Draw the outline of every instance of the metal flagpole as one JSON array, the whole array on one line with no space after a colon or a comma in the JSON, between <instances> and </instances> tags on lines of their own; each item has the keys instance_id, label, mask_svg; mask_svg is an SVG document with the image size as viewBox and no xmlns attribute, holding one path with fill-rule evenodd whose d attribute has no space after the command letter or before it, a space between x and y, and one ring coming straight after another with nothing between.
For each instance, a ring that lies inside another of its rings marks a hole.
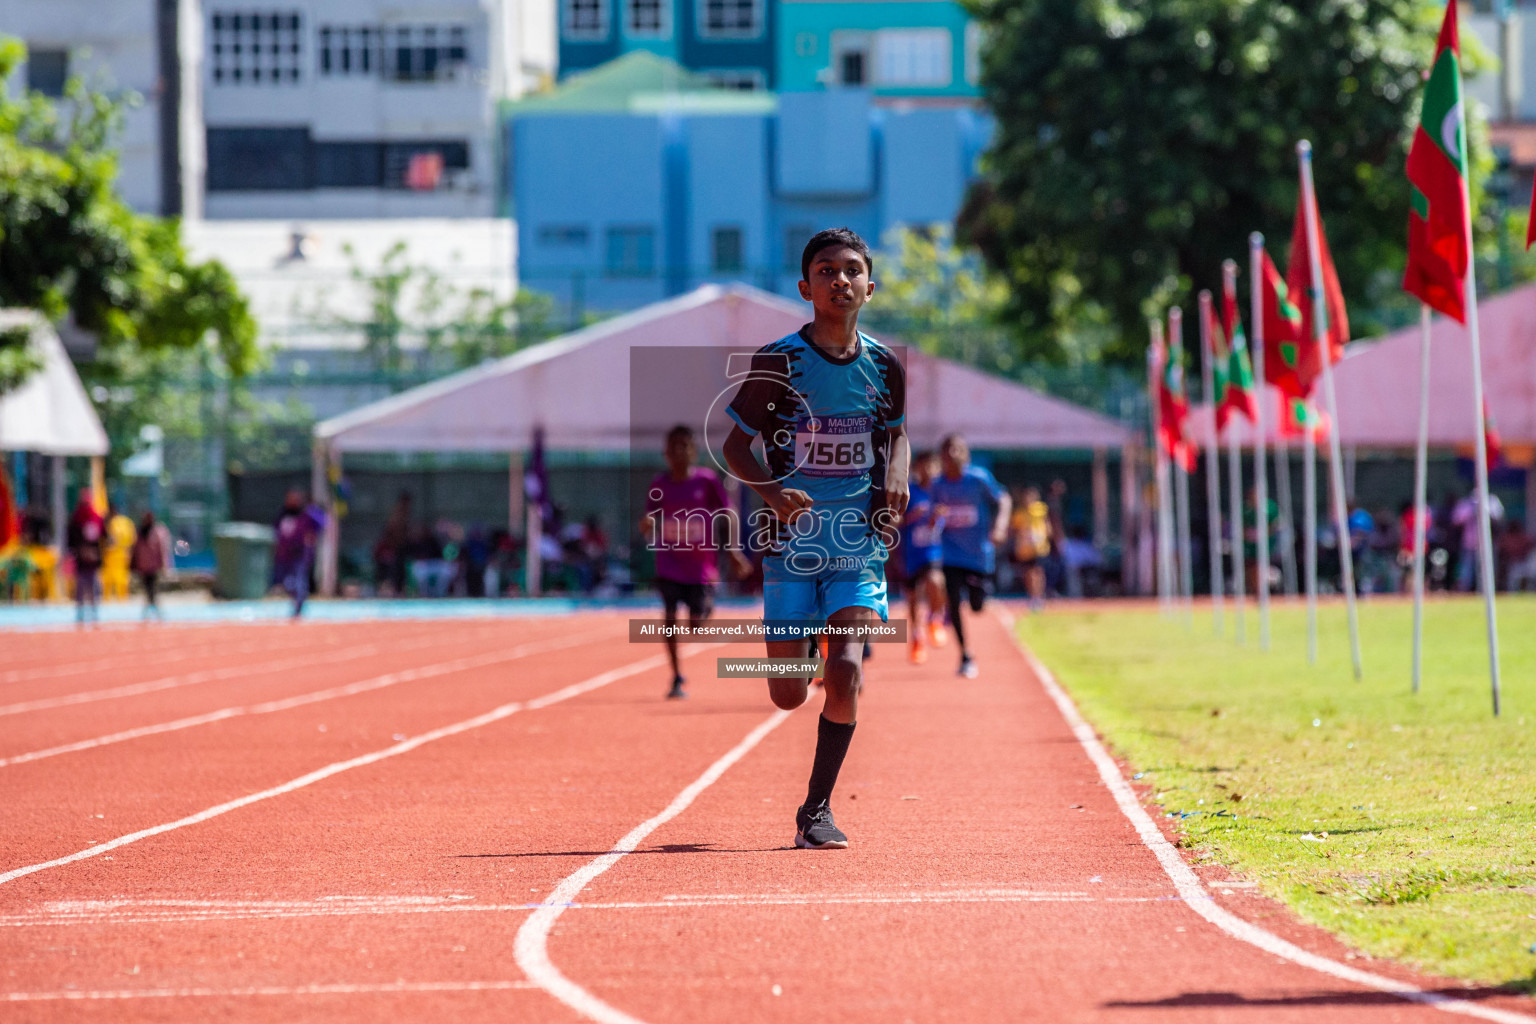
<instances>
[{"instance_id":1,"label":"metal flagpole","mask_svg":"<svg viewBox=\"0 0 1536 1024\"><path fill-rule=\"evenodd\" d=\"M1177 529L1178 559L1180 570L1180 591L1186 624L1192 627L1193 583L1189 511L1190 507L1189 480L1183 459L1174 459L1175 493L1175 514ZM1175 307L1169 310L1169 356L1170 360L1175 347L1182 354L1182 309ZM1182 383L1182 366L1180 366L1180 379Z\"/></svg>"},{"instance_id":2,"label":"metal flagpole","mask_svg":"<svg viewBox=\"0 0 1536 1024\"><path fill-rule=\"evenodd\" d=\"M1309 665L1315 665L1317 660L1317 599L1316 460L1315 409L1310 402L1305 402L1306 418L1304 426L1303 457L1303 537L1304 585L1306 600L1307 634L1307 657Z\"/></svg>"},{"instance_id":3,"label":"metal flagpole","mask_svg":"<svg viewBox=\"0 0 1536 1024\"><path fill-rule=\"evenodd\" d=\"M1421 303L1421 390L1415 468L1413 551L1413 629L1412 652L1412 689L1415 694L1420 691L1422 664L1422 627L1427 521L1427 456L1430 368L1430 337L1431 323L1430 306Z\"/></svg>"},{"instance_id":4,"label":"metal flagpole","mask_svg":"<svg viewBox=\"0 0 1536 1024\"><path fill-rule=\"evenodd\" d=\"M1255 523L1257 547L1256 589L1259 612L1259 641L1261 650L1268 650L1270 642L1269 603L1269 568L1270 564L1266 451L1266 418L1264 410L1267 404L1264 361L1264 348L1262 258L1264 241L1262 233L1254 232L1249 236L1250 254L1250 320L1251 354L1255 375L1256 412L1254 458L1255 494Z\"/></svg>"},{"instance_id":5,"label":"metal flagpole","mask_svg":"<svg viewBox=\"0 0 1536 1024\"><path fill-rule=\"evenodd\" d=\"M1494 560L1493 560L1482 366L1474 265L1469 261L1466 279L1467 301L1467 325L1470 337L1473 366L1473 402L1476 419L1476 481L1478 501L1481 587L1485 601L1493 710L1496 717L1500 712L1500 669L1495 598ZM1466 166L1465 143L1463 138L1463 165Z\"/></svg>"},{"instance_id":6,"label":"metal flagpole","mask_svg":"<svg viewBox=\"0 0 1536 1024\"><path fill-rule=\"evenodd\" d=\"M1199 331L1202 350L1202 389L1211 414L1205 445L1206 451L1206 487L1208 556L1214 632L1220 636L1224 631L1223 582L1221 544L1222 529L1220 507L1220 448L1215 416L1218 397L1214 393L1214 370L1215 348L1212 333L1212 296L1209 290L1201 290L1198 295Z\"/></svg>"},{"instance_id":7,"label":"metal flagpole","mask_svg":"<svg viewBox=\"0 0 1536 1024\"><path fill-rule=\"evenodd\" d=\"M1330 420L1329 439L1332 501L1345 596L1354 675L1358 680L1363 673L1359 636L1352 549L1349 537L1339 424L1333 376L1331 347L1327 341L1326 299L1321 267L1320 226L1313 179L1310 142L1302 139L1296 146L1301 166L1310 266L1313 306L1314 341L1320 346L1325 403Z\"/></svg>"},{"instance_id":8,"label":"metal flagpole","mask_svg":"<svg viewBox=\"0 0 1536 1024\"><path fill-rule=\"evenodd\" d=\"M1164 347L1162 322L1158 319L1151 322L1151 344L1148 353L1149 400L1153 435L1154 467L1154 487L1156 499L1156 583L1160 609L1166 614L1171 613L1172 607L1173 576L1171 562L1173 552L1169 484L1168 459L1161 440L1161 417L1158 376L1161 368L1160 360Z\"/></svg>"},{"instance_id":9,"label":"metal flagpole","mask_svg":"<svg viewBox=\"0 0 1536 1024\"><path fill-rule=\"evenodd\" d=\"M1298 570L1296 561L1294 511L1289 444L1284 434L1277 432L1275 443L1275 464L1278 512L1278 529L1283 540L1281 553L1282 573L1282 585L1287 598L1295 598L1298 594Z\"/></svg>"}]
</instances>

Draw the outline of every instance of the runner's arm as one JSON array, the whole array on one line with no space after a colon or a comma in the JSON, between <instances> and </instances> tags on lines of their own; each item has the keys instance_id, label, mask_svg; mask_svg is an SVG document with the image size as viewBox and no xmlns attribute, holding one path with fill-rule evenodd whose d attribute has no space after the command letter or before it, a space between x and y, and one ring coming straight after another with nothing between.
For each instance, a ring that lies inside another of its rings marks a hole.
<instances>
[{"instance_id":1,"label":"runner's arm","mask_svg":"<svg viewBox=\"0 0 1536 1024\"><path fill-rule=\"evenodd\" d=\"M910 445L903 423L888 427L888 435L890 443L885 484L887 506L897 521L901 521L907 510L910 493L909 487Z\"/></svg>"},{"instance_id":2,"label":"runner's arm","mask_svg":"<svg viewBox=\"0 0 1536 1024\"><path fill-rule=\"evenodd\" d=\"M734 425L723 446L723 453L731 473L754 490L784 523L788 523L813 504L811 497L802 490L783 487L765 468L752 450L753 435L747 433L739 425Z\"/></svg>"}]
</instances>

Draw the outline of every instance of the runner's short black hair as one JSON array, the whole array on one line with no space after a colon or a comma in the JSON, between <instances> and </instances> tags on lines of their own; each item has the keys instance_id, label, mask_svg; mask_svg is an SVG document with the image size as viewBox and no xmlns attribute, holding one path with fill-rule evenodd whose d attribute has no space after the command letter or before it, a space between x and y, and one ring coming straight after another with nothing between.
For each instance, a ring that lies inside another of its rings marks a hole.
<instances>
[{"instance_id":1,"label":"runner's short black hair","mask_svg":"<svg viewBox=\"0 0 1536 1024\"><path fill-rule=\"evenodd\" d=\"M669 430L666 436L666 443L669 448L675 441L693 441L695 438L695 433L692 427L685 424L678 424Z\"/></svg>"},{"instance_id":2,"label":"runner's short black hair","mask_svg":"<svg viewBox=\"0 0 1536 1024\"><path fill-rule=\"evenodd\" d=\"M815 256L822 250L836 246L845 246L857 252L862 256L871 275L873 271L871 251L866 242L850 228L842 227L822 230L814 235L805 246L802 257L802 280L809 280L809 268Z\"/></svg>"}]
</instances>

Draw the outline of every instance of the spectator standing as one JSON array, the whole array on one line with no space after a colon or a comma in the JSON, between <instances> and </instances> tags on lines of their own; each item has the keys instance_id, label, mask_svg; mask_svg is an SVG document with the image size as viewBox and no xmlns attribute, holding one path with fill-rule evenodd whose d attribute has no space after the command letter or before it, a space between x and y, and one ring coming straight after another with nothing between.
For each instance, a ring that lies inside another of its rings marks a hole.
<instances>
[{"instance_id":1,"label":"spectator standing","mask_svg":"<svg viewBox=\"0 0 1536 1024\"><path fill-rule=\"evenodd\" d=\"M88 608L92 623L99 619L98 596L97 590L105 540L105 525L103 517L94 507L91 490L86 489L81 491L76 507L68 524L67 545L74 562L75 574L75 596L77 608L77 625L83 628L86 622Z\"/></svg>"},{"instance_id":2,"label":"spectator standing","mask_svg":"<svg viewBox=\"0 0 1536 1024\"><path fill-rule=\"evenodd\" d=\"M276 543L274 553L274 572L284 589L294 600L292 616L295 621L302 617L303 607L309 595L311 570L324 515L316 505L306 504L304 492L292 489L288 494L276 524Z\"/></svg>"},{"instance_id":3,"label":"spectator standing","mask_svg":"<svg viewBox=\"0 0 1536 1024\"><path fill-rule=\"evenodd\" d=\"M397 501L374 548L375 586L381 589L388 583L393 596L400 596L404 593L408 547L411 541L412 497L408 491L400 491Z\"/></svg>"},{"instance_id":4,"label":"spectator standing","mask_svg":"<svg viewBox=\"0 0 1536 1024\"><path fill-rule=\"evenodd\" d=\"M152 512L146 512L141 520L131 552L131 568L139 578L147 598L143 616L146 620L152 613L156 619L164 619L158 604L158 583L168 555L162 533Z\"/></svg>"},{"instance_id":5,"label":"spectator standing","mask_svg":"<svg viewBox=\"0 0 1536 1024\"><path fill-rule=\"evenodd\" d=\"M1024 490L1011 518L1012 546L1012 558L1015 563L1033 607L1038 608L1043 603L1046 587L1045 559L1052 554L1052 528L1050 510L1037 488L1029 487Z\"/></svg>"},{"instance_id":6,"label":"spectator standing","mask_svg":"<svg viewBox=\"0 0 1536 1024\"><path fill-rule=\"evenodd\" d=\"M1457 502L1451 513L1451 524L1460 537L1460 546L1455 579L1456 589L1465 592L1471 591L1478 580L1481 532L1480 527L1480 504L1474 491ZM1488 508L1495 532L1503 518L1504 510L1498 495L1490 493Z\"/></svg>"}]
</instances>

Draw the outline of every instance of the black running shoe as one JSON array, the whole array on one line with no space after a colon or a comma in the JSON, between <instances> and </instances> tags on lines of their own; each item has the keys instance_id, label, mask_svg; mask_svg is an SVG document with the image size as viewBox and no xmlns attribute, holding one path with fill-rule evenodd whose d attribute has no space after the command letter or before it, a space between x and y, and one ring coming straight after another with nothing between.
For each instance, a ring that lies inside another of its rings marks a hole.
<instances>
[{"instance_id":1,"label":"black running shoe","mask_svg":"<svg viewBox=\"0 0 1536 1024\"><path fill-rule=\"evenodd\" d=\"M967 656L962 658L958 671L958 675L965 678L977 678L979 671L973 659Z\"/></svg>"},{"instance_id":2,"label":"black running shoe","mask_svg":"<svg viewBox=\"0 0 1536 1024\"><path fill-rule=\"evenodd\" d=\"M680 675L675 677L670 690L667 695L667 699L685 699L688 695L684 688L684 678Z\"/></svg>"},{"instance_id":3,"label":"black running shoe","mask_svg":"<svg viewBox=\"0 0 1536 1024\"><path fill-rule=\"evenodd\" d=\"M795 845L804 849L845 849L849 846L847 836L835 826L831 809L825 802L812 809L802 807L797 811Z\"/></svg>"}]
</instances>

